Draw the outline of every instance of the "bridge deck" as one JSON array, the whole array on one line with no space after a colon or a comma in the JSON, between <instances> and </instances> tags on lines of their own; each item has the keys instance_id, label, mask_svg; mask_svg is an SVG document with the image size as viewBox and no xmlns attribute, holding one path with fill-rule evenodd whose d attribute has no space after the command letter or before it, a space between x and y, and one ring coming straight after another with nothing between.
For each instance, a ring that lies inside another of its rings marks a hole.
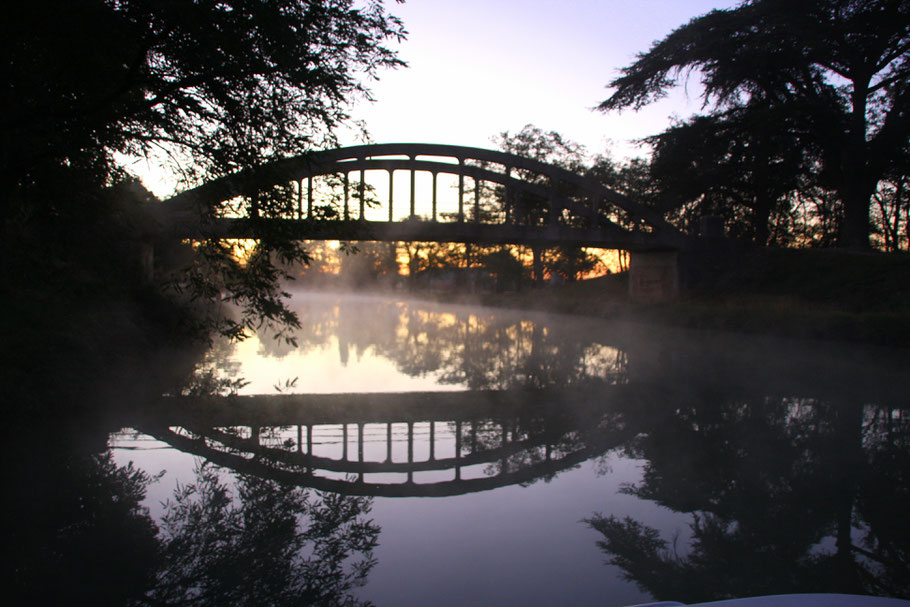
<instances>
[{"instance_id":1,"label":"bridge deck","mask_svg":"<svg viewBox=\"0 0 910 607\"><path fill-rule=\"evenodd\" d=\"M130 417L137 421L173 425L205 423L210 426L244 425L353 424L437 421L464 421L534 412L599 410L612 400L611 396L624 390L624 386L600 386L596 389L453 391L385 393L244 395L240 396L190 397L164 397L145 409L133 411Z\"/></svg>"},{"instance_id":2,"label":"bridge deck","mask_svg":"<svg viewBox=\"0 0 910 607\"><path fill-rule=\"evenodd\" d=\"M512 224L490 224L467 222L422 221L415 219L395 222L350 220L318 221L283 219L269 220L268 230L279 230L284 234L302 240L391 241L446 242L485 244L518 244L548 246L580 246L635 250L649 250L673 248L673 241L645 232L629 232L616 229L594 228L577 228L563 225L531 226ZM181 237L200 238L245 238L254 239L261 236L263 229L254 222L244 220L223 218L190 227L183 226L180 231Z\"/></svg>"}]
</instances>

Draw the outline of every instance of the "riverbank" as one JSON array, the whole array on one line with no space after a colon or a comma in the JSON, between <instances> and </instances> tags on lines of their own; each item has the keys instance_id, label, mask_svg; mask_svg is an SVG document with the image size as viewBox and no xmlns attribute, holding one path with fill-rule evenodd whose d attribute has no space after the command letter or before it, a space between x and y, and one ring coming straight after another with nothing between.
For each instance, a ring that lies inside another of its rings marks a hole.
<instances>
[{"instance_id":1,"label":"riverbank","mask_svg":"<svg viewBox=\"0 0 910 607\"><path fill-rule=\"evenodd\" d=\"M682 294L677 301L663 304L633 304L628 301L628 275L619 274L566 284L549 286L529 292L480 295L476 298L484 305L550 311L681 327L776 335L785 337L847 341L902 347L910 343L910 256L824 250L792 250L776 249L746 255L737 264L719 275L710 284Z\"/></svg>"}]
</instances>

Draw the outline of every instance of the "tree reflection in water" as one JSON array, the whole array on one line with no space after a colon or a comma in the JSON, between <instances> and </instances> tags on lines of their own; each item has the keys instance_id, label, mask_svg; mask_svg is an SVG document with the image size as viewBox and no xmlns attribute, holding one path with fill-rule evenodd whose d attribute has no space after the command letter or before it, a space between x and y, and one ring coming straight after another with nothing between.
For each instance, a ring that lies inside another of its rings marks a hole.
<instances>
[{"instance_id":1,"label":"tree reflection in water","mask_svg":"<svg viewBox=\"0 0 910 607\"><path fill-rule=\"evenodd\" d=\"M8 525L3 537L13 559L3 573L6 604L73 605L363 605L351 592L364 584L375 562L373 555L381 528L368 518L373 499L325 493L228 471L208 463L198 465L193 482L177 486L157 525L143 504L150 484L161 480L131 465L117 466L105 443L107 424L89 418L60 415L55 422L66 438L51 449L30 448L46 440L46 427L18 428L12 433L13 453L29 453L28 457L9 458L6 498ZM212 375L209 363L203 363L187 394L236 389L236 381Z\"/></svg>"},{"instance_id":2,"label":"tree reflection in water","mask_svg":"<svg viewBox=\"0 0 910 607\"><path fill-rule=\"evenodd\" d=\"M15 605L121 605L141 598L145 589L151 586L159 554L156 527L141 504L151 477L131 466L117 467L109 453L99 455L81 454L58 460L56 454L37 454L38 465L31 469L26 459L10 462L5 504L7 508L6 547L10 556L9 566L3 568L5 603Z\"/></svg>"},{"instance_id":3,"label":"tree reflection in water","mask_svg":"<svg viewBox=\"0 0 910 607\"><path fill-rule=\"evenodd\" d=\"M174 559L172 577L182 575L225 603L235 600L221 585L253 572L273 572L279 589L286 580L323 576L300 560L318 554L311 548L295 551L303 535L310 547L320 543L303 529L288 532L291 510L307 502L285 494L292 483L350 495L322 498L325 509L354 512L362 528L353 536L342 527L331 538L349 537L351 545L344 570L353 588L372 563L368 502L354 495L451 495L549 479L583 461L617 449L642 464L642 478L624 492L692 517L688 533L674 539L672 530L651 528L642 520L592 513L596 505L567 515L574 521L585 515L609 561L654 598L693 602L740 596L803 591L848 592L907 597L910 590L910 431L905 386L906 354L864 354L857 348L811 347L760 339L723 338L706 333L658 332L657 337L559 322L544 323L467 307L444 311L403 302L352 301L315 306L301 315L308 332L298 337L302 349L328 346L335 334L342 362L372 350L409 375L434 373L441 381L468 387L466 392L363 395L275 395L234 398L228 414L195 419L180 398L173 399L181 416L149 424L148 433L224 465L229 455L245 483L235 499L224 498L218 475L198 477L191 492L175 499L158 541L191 543L205 558L183 564ZM445 434L446 451L429 446L429 456L412 457L415 425L432 436ZM339 458L312 448L319 427L333 427ZM252 536L281 538L274 552L251 549L242 557L236 554ZM177 603L187 598L161 585L145 598ZM277 510L263 518L244 510L244 498ZM372 431L381 447L374 455L361 455ZM483 474L462 480L459 472L468 465L484 467ZM288 353L262 342L262 354L279 357ZM402 445L407 456L392 458L392 446ZM397 480L370 479L373 474L397 474ZM336 600L353 604L346 586ZM320 562L330 566L338 560L327 552ZM236 530L237 536L223 537L220 528ZM235 573L220 580L208 571ZM230 384L232 369L218 371ZM431 472L422 482L410 476ZM283 554L281 565L269 564Z\"/></svg>"},{"instance_id":4,"label":"tree reflection in water","mask_svg":"<svg viewBox=\"0 0 910 607\"><path fill-rule=\"evenodd\" d=\"M362 605L351 591L364 584L373 565L380 528L368 518L372 503L370 498L325 494L254 477L230 474L208 463L198 466L193 482L178 486L157 525L143 504L150 483L159 480L130 465L117 467L109 451L98 453L70 447L14 463L6 500L10 524L5 534L8 547L15 547L11 566L3 571L6 604L103 605Z\"/></svg>"},{"instance_id":5,"label":"tree reflection in water","mask_svg":"<svg viewBox=\"0 0 910 607\"><path fill-rule=\"evenodd\" d=\"M692 516L688 536L675 538L638 520L594 513L585 522L602 536L599 544L609 561L654 598L690 602L785 592L844 592L909 597L910 588L910 425L905 392L906 352L868 352L857 346L844 347L665 330L648 334L611 325L537 320L468 307L443 309L404 302L341 300L319 310L326 301L308 307L310 328L298 339L304 348L327 343L336 334L342 362L369 350L390 360L406 375L436 374L439 382L465 386L468 395L499 391L525 401L553 399L549 408L534 405L523 415L502 415L502 411L460 418L448 413L434 417L355 417L356 407L340 407L353 417L323 421L361 428L368 424L402 422L440 424L454 430L456 448L455 479L438 488L403 480L400 487L365 482L344 484L312 473L320 465L337 467L339 472L427 471L438 462L363 461L362 457L317 460L300 449L303 419L288 434L298 453L282 453L259 442L255 419L248 420L251 438L241 445L198 428L192 442L210 449L216 437L232 451L246 448L244 462L288 475L296 465L302 483L331 482L341 491L396 495L452 494L550 478L577 463L615 449L643 463L643 477L625 493ZM562 390L592 394L590 415L573 412ZM484 465L486 479L459 480L462 450L465 460ZM264 467L271 458L281 466Z\"/></svg>"},{"instance_id":6,"label":"tree reflection in water","mask_svg":"<svg viewBox=\"0 0 910 607\"><path fill-rule=\"evenodd\" d=\"M601 379L622 375L625 363L622 351L608 347L576 323L543 322L542 316L535 320L490 309L463 306L440 308L431 304L362 297L309 296L300 298L296 309L303 327L294 337L299 345L298 353L329 347L333 337L337 338L340 359L344 365L352 356L359 358L369 351L395 363L398 371L411 377L435 374L440 384L462 385L471 390L560 387L577 385L593 377ZM284 342L260 335L259 355L282 358L294 351Z\"/></svg>"},{"instance_id":7,"label":"tree reflection in water","mask_svg":"<svg viewBox=\"0 0 910 607\"><path fill-rule=\"evenodd\" d=\"M378 543L379 527L363 517L370 511L370 498L322 494L317 497L305 490L250 476L240 476L235 484L236 501L214 465L203 464L197 467L195 482L177 489L161 521L161 557L156 583L143 601L149 604L240 605L359 605L349 591L364 584L374 561L372 551Z\"/></svg>"},{"instance_id":8,"label":"tree reflection in water","mask_svg":"<svg viewBox=\"0 0 910 607\"><path fill-rule=\"evenodd\" d=\"M910 509L910 426L905 408L856 404L845 400L771 397L747 400L720 397L712 400L687 398L627 411L642 431L626 449L629 455L646 461L642 482L626 488L625 492L692 515L688 547L662 537L659 531L633 519L595 513L585 522L604 536L598 543L610 563L621 568L625 577L658 599L696 602L741 596L818 591L910 597L910 528L906 514Z\"/></svg>"},{"instance_id":9,"label":"tree reflection in water","mask_svg":"<svg viewBox=\"0 0 910 607\"><path fill-rule=\"evenodd\" d=\"M595 513L585 522L602 536L599 544L609 561L654 598L691 602L786 592L842 592L909 597L910 588L910 425L904 386L906 353L864 352L860 347L837 347L667 331L651 337L551 321L547 323L465 307L446 312L405 303L362 303L342 302L313 335L338 335L341 359L372 349L410 376L434 372L442 383L460 384L472 391L504 391L524 399L561 388L594 392L597 417L573 416L561 399L552 402L556 415L483 415L455 425L458 444L467 456L496 455L484 459L486 477L527 484L567 469L549 465L566 453L594 457L616 447L643 464L643 478L624 492L692 517L688 537L674 538L635 519ZM456 476L450 491L474 490ZM362 484L341 489L369 491L386 488ZM252 450L263 462L266 451L257 443ZM335 421L363 426L375 419ZM494 483L475 483L480 490L492 488Z\"/></svg>"}]
</instances>

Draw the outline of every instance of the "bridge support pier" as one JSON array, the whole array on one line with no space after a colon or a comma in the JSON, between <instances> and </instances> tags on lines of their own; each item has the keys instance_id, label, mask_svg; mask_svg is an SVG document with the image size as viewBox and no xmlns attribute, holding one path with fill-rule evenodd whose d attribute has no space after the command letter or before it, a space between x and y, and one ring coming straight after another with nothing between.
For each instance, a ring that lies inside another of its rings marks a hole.
<instances>
[{"instance_id":1,"label":"bridge support pier","mask_svg":"<svg viewBox=\"0 0 910 607\"><path fill-rule=\"evenodd\" d=\"M679 278L679 253L673 249L663 251L639 251L630 253L629 268L629 299L636 303L662 303L672 301L678 297L680 289Z\"/></svg>"}]
</instances>

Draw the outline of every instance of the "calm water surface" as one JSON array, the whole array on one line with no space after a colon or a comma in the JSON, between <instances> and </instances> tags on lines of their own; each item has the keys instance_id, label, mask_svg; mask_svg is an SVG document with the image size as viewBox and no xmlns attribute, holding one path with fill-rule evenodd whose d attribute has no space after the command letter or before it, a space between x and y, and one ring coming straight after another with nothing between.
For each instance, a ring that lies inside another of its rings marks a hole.
<instances>
[{"instance_id":1,"label":"calm water surface","mask_svg":"<svg viewBox=\"0 0 910 607\"><path fill-rule=\"evenodd\" d=\"M136 535L131 546L149 546L147 561L130 569L147 598L168 604L194 597L202 604L224 604L241 596L256 605L273 596L325 605L367 600L379 606L436 605L625 605L655 600L693 601L784 592L845 592L909 597L910 586L910 434L907 353L640 327L583 319L375 298L301 295L294 300L304 325L294 346L257 336L239 344L217 344L197 367L195 384L176 389L150 406L136 406L108 437L111 459L96 454L87 474L119 496L118 503L138 502L115 533Z\"/></svg>"}]
</instances>

